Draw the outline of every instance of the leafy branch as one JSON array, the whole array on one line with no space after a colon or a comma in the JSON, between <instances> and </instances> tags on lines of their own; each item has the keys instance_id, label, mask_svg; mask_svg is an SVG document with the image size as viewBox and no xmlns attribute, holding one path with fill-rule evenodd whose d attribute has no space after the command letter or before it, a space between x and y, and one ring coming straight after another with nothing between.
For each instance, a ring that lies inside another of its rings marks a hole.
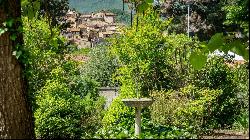
<instances>
[{"instance_id":1,"label":"leafy branch","mask_svg":"<svg viewBox=\"0 0 250 140\"><path fill-rule=\"evenodd\" d=\"M249 58L249 53L248 44L243 41L242 41L239 39L234 39L233 37L229 36L224 36L223 33L216 33L216 34L212 36L208 43L203 42L200 49L193 51L190 57L190 62L193 67L198 70L200 70L206 63L208 56L209 53L214 53L215 50L218 50L226 54L230 51L244 58L244 60L248 60Z\"/></svg>"}]
</instances>

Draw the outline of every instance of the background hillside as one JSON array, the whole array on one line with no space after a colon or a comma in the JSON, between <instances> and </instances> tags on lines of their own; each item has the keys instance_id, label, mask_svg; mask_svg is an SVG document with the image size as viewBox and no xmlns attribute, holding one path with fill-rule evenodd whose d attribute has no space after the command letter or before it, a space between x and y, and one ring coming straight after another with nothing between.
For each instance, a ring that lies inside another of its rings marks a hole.
<instances>
[{"instance_id":1,"label":"background hillside","mask_svg":"<svg viewBox=\"0 0 250 140\"><path fill-rule=\"evenodd\" d=\"M71 9L74 8L79 12L84 13L94 12L96 11L103 10L120 9L122 10L123 6L122 5L122 0L69 0L69 5ZM125 10L128 10L128 8L125 4Z\"/></svg>"}]
</instances>

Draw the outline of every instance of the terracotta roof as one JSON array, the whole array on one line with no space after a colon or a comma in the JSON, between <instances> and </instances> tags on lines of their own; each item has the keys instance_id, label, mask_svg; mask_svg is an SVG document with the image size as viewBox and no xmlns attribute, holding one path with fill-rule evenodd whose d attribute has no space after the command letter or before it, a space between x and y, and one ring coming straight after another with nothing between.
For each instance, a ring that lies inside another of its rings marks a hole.
<instances>
[{"instance_id":1,"label":"terracotta roof","mask_svg":"<svg viewBox=\"0 0 250 140\"><path fill-rule=\"evenodd\" d=\"M110 13L105 13L106 16L115 16L116 14L109 12Z\"/></svg>"},{"instance_id":2,"label":"terracotta roof","mask_svg":"<svg viewBox=\"0 0 250 140\"><path fill-rule=\"evenodd\" d=\"M117 24L106 24L107 27L110 26L108 27L113 26L117 26Z\"/></svg>"},{"instance_id":3,"label":"terracotta roof","mask_svg":"<svg viewBox=\"0 0 250 140\"><path fill-rule=\"evenodd\" d=\"M90 18L91 21L96 20L103 20L103 17L94 17Z\"/></svg>"},{"instance_id":4,"label":"terracotta roof","mask_svg":"<svg viewBox=\"0 0 250 140\"><path fill-rule=\"evenodd\" d=\"M70 11L66 14L74 14L74 12L72 11Z\"/></svg>"},{"instance_id":5,"label":"terracotta roof","mask_svg":"<svg viewBox=\"0 0 250 140\"><path fill-rule=\"evenodd\" d=\"M93 15L90 14L86 14L88 15L82 15L79 17L89 18Z\"/></svg>"},{"instance_id":6,"label":"terracotta roof","mask_svg":"<svg viewBox=\"0 0 250 140\"><path fill-rule=\"evenodd\" d=\"M77 26L80 28L87 28L87 25L85 24L81 24Z\"/></svg>"},{"instance_id":7,"label":"terracotta roof","mask_svg":"<svg viewBox=\"0 0 250 140\"><path fill-rule=\"evenodd\" d=\"M70 17L66 19L68 20L66 21L75 21L77 19Z\"/></svg>"},{"instance_id":8,"label":"terracotta roof","mask_svg":"<svg viewBox=\"0 0 250 140\"><path fill-rule=\"evenodd\" d=\"M102 32L102 34L110 34L110 35L114 33L112 32Z\"/></svg>"}]
</instances>

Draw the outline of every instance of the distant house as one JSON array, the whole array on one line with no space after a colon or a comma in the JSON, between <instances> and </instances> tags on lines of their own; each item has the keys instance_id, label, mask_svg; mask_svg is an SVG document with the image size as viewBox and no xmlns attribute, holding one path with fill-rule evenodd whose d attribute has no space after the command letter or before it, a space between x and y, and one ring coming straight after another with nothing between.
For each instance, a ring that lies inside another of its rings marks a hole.
<instances>
[{"instance_id":1,"label":"distant house","mask_svg":"<svg viewBox=\"0 0 250 140\"><path fill-rule=\"evenodd\" d=\"M69 17L76 18L78 16L77 12L70 10L66 13L66 18L71 18Z\"/></svg>"},{"instance_id":2,"label":"distant house","mask_svg":"<svg viewBox=\"0 0 250 140\"><path fill-rule=\"evenodd\" d=\"M85 24L81 24L79 25L78 26L79 30L80 28L80 34L81 38L88 38L88 34L87 25Z\"/></svg>"},{"instance_id":3,"label":"distant house","mask_svg":"<svg viewBox=\"0 0 250 140\"><path fill-rule=\"evenodd\" d=\"M87 29L87 24L80 24L79 23L78 28L83 29Z\"/></svg>"},{"instance_id":4,"label":"distant house","mask_svg":"<svg viewBox=\"0 0 250 140\"><path fill-rule=\"evenodd\" d=\"M74 39L80 38L80 29L78 28L70 28L69 30L72 34Z\"/></svg>"},{"instance_id":5,"label":"distant house","mask_svg":"<svg viewBox=\"0 0 250 140\"><path fill-rule=\"evenodd\" d=\"M70 17L66 19L66 22L70 23L71 28L72 27L75 27L76 29L76 18Z\"/></svg>"},{"instance_id":6,"label":"distant house","mask_svg":"<svg viewBox=\"0 0 250 140\"><path fill-rule=\"evenodd\" d=\"M80 28L70 28L69 31L73 34L75 35L80 33Z\"/></svg>"},{"instance_id":7,"label":"distant house","mask_svg":"<svg viewBox=\"0 0 250 140\"><path fill-rule=\"evenodd\" d=\"M65 17L66 18L66 22L69 22L71 26L70 28L67 28L67 31L63 31L62 34L69 39L77 44L79 48L88 47L93 47L97 44L104 41L106 37L109 37L114 34L117 34L117 24L114 24L114 17L116 16L114 13L102 11L96 13L86 14L78 14L77 12L73 11L68 11L68 12Z\"/></svg>"},{"instance_id":8,"label":"distant house","mask_svg":"<svg viewBox=\"0 0 250 140\"><path fill-rule=\"evenodd\" d=\"M104 18L102 17L92 17L94 18L90 18L89 21L104 21Z\"/></svg>"},{"instance_id":9,"label":"distant house","mask_svg":"<svg viewBox=\"0 0 250 140\"><path fill-rule=\"evenodd\" d=\"M113 13L108 12L110 13L105 13L104 17L104 21L108 23L114 23L115 22L114 17L117 16Z\"/></svg>"},{"instance_id":10,"label":"distant house","mask_svg":"<svg viewBox=\"0 0 250 140\"><path fill-rule=\"evenodd\" d=\"M114 34L114 32L108 31L104 32L102 32L102 38L110 37L110 36Z\"/></svg>"},{"instance_id":11,"label":"distant house","mask_svg":"<svg viewBox=\"0 0 250 140\"><path fill-rule=\"evenodd\" d=\"M67 38L67 39L71 39L73 37L71 32L64 32L61 34Z\"/></svg>"},{"instance_id":12,"label":"distant house","mask_svg":"<svg viewBox=\"0 0 250 140\"><path fill-rule=\"evenodd\" d=\"M82 24L90 20L91 17L92 19L92 15L90 14L83 14L85 15L80 15L79 18L81 24Z\"/></svg>"},{"instance_id":13,"label":"distant house","mask_svg":"<svg viewBox=\"0 0 250 140\"><path fill-rule=\"evenodd\" d=\"M98 34L99 35L97 30L91 30L89 33L89 35L90 39L97 38L98 38Z\"/></svg>"},{"instance_id":14,"label":"distant house","mask_svg":"<svg viewBox=\"0 0 250 140\"><path fill-rule=\"evenodd\" d=\"M91 25L97 25L98 27L102 27L108 25L108 23L103 21L94 20L88 23Z\"/></svg>"},{"instance_id":15,"label":"distant house","mask_svg":"<svg viewBox=\"0 0 250 140\"><path fill-rule=\"evenodd\" d=\"M99 12L94 14L93 12L92 17L95 18L104 18L105 12L103 11Z\"/></svg>"},{"instance_id":16,"label":"distant house","mask_svg":"<svg viewBox=\"0 0 250 140\"><path fill-rule=\"evenodd\" d=\"M87 19L92 17L92 15L90 14L82 14L81 13L80 18Z\"/></svg>"},{"instance_id":17,"label":"distant house","mask_svg":"<svg viewBox=\"0 0 250 140\"><path fill-rule=\"evenodd\" d=\"M68 17L66 21L72 23L74 23L76 20L77 19L73 17L69 17L69 19Z\"/></svg>"},{"instance_id":18,"label":"distant house","mask_svg":"<svg viewBox=\"0 0 250 140\"><path fill-rule=\"evenodd\" d=\"M113 24L110 24L105 26L107 32L108 31L116 31L117 29L117 25Z\"/></svg>"},{"instance_id":19,"label":"distant house","mask_svg":"<svg viewBox=\"0 0 250 140\"><path fill-rule=\"evenodd\" d=\"M91 46L91 42L87 40L81 40L79 43L77 48L79 49L84 48L90 48Z\"/></svg>"}]
</instances>

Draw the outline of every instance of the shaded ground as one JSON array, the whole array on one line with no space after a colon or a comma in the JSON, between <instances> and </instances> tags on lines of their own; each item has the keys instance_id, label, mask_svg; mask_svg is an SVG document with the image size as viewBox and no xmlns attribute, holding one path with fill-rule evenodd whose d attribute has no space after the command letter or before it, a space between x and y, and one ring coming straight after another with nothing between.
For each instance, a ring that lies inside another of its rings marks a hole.
<instances>
[{"instance_id":1,"label":"shaded ground","mask_svg":"<svg viewBox=\"0 0 250 140\"><path fill-rule=\"evenodd\" d=\"M249 130L248 130L244 133L242 130L241 132L233 130L215 130L212 134L203 136L200 138L205 139L249 139Z\"/></svg>"}]
</instances>

